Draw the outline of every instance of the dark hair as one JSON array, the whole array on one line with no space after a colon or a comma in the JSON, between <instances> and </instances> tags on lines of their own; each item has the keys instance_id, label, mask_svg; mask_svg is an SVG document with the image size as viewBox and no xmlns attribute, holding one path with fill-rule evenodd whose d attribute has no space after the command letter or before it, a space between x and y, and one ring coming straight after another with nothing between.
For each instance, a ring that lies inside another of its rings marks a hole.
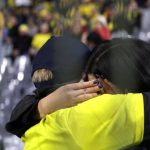
<instances>
[{"instance_id":1,"label":"dark hair","mask_svg":"<svg viewBox=\"0 0 150 150\"><path fill-rule=\"evenodd\" d=\"M98 45L102 43L103 41L103 40L99 35L98 33L94 32L90 32L87 37L87 41L90 42L92 42L96 45Z\"/></svg>"},{"instance_id":2,"label":"dark hair","mask_svg":"<svg viewBox=\"0 0 150 150\"><path fill-rule=\"evenodd\" d=\"M86 67L86 73L90 73L101 75L105 78L106 78L121 89L122 90L128 90L128 92L138 92L149 91L150 89L150 44L143 41L137 39L129 38L125 39L117 38L118 39L113 39L102 45L95 50L92 54Z\"/></svg>"}]
</instances>

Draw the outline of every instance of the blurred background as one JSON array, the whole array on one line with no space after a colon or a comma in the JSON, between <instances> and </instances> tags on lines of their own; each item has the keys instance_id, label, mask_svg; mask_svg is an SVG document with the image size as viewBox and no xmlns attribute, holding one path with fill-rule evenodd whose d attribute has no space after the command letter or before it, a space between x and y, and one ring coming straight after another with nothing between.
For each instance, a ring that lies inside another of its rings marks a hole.
<instances>
[{"instance_id":1,"label":"blurred background","mask_svg":"<svg viewBox=\"0 0 150 150\"><path fill-rule=\"evenodd\" d=\"M150 42L150 0L0 0L0 150L23 150L23 145L19 139L15 136L11 135L5 131L4 125L9 119L11 111L19 100L26 94L30 94L34 89L30 76L32 60L39 49L47 40L53 36L64 35L64 34L74 36L78 38L88 46L92 50L95 46L100 44L109 39L116 37L127 37L133 36L141 39Z\"/></svg>"}]
</instances>

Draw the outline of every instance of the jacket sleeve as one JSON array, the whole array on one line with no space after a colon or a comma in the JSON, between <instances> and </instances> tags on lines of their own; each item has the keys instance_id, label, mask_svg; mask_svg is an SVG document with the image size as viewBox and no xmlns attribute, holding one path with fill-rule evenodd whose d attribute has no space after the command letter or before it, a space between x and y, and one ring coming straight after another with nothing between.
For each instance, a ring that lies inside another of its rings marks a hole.
<instances>
[{"instance_id":1,"label":"jacket sleeve","mask_svg":"<svg viewBox=\"0 0 150 150\"><path fill-rule=\"evenodd\" d=\"M37 97L36 99L35 95L28 95L24 97L16 106L13 110L9 121L6 125L5 127L7 131L19 137L20 137L24 134L26 130L30 128L32 126L38 123L41 120L36 119L37 106L38 102Z\"/></svg>"},{"instance_id":2,"label":"jacket sleeve","mask_svg":"<svg viewBox=\"0 0 150 150\"><path fill-rule=\"evenodd\" d=\"M11 115L10 120L6 125L6 130L11 133L19 137L21 137L26 131L27 130L31 127L40 122L40 119L37 119L37 106L39 101L44 97L52 92L51 89L47 88L43 88L41 89L36 89L33 93L32 95L28 95L23 98L16 106L13 110Z\"/></svg>"},{"instance_id":3,"label":"jacket sleeve","mask_svg":"<svg viewBox=\"0 0 150 150\"><path fill-rule=\"evenodd\" d=\"M60 110L48 115L40 121L40 123L36 125L31 128L23 135L22 139L25 144L25 150L31 150L36 149L39 147L43 150L47 149L64 150L71 150L81 149L92 150L90 149L99 150L116 150L125 148L131 145L140 143L143 139L144 129L144 115L143 94L123 94L113 95L105 94L97 97L71 108Z\"/></svg>"},{"instance_id":4,"label":"jacket sleeve","mask_svg":"<svg viewBox=\"0 0 150 150\"><path fill-rule=\"evenodd\" d=\"M83 108L83 104L79 105L78 107L74 107L74 108L68 115L68 125L69 129L73 134L74 138L75 136L78 142L82 141L82 143L85 147L83 148L91 150L90 149L89 147L96 147L93 149L98 149L96 143L100 143L98 144L101 145L101 149L120 149L125 148L130 145L139 143L143 140L144 128L144 114L143 95L141 94L130 94L120 95L122 94L115 95L111 95L107 94L95 98L92 100L85 103ZM79 128L77 128L77 121L79 124ZM79 131L79 129L83 129L83 132ZM89 116L87 117L82 118L84 117L83 116ZM90 145L86 144L90 142Z\"/></svg>"}]
</instances>

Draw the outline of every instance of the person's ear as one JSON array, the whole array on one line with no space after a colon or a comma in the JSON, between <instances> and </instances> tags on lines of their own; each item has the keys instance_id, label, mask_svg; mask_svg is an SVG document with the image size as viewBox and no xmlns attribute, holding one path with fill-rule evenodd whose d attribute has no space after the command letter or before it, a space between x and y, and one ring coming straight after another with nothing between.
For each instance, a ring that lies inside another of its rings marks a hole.
<instances>
[{"instance_id":1,"label":"person's ear","mask_svg":"<svg viewBox=\"0 0 150 150\"><path fill-rule=\"evenodd\" d=\"M103 88L105 93L112 94L118 94L123 92L115 85L106 79L102 79L101 84L102 82Z\"/></svg>"}]
</instances>

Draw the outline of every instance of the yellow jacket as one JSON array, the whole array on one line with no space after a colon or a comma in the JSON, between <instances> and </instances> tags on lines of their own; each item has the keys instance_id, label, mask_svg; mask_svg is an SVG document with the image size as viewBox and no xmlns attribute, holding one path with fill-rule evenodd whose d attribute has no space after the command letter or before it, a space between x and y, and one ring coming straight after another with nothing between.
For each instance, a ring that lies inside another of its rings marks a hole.
<instances>
[{"instance_id":1,"label":"yellow jacket","mask_svg":"<svg viewBox=\"0 0 150 150\"><path fill-rule=\"evenodd\" d=\"M49 33L44 34L40 33L36 34L33 38L32 43L32 47L34 48L38 51L46 42L50 37L51 39L51 34Z\"/></svg>"},{"instance_id":2,"label":"yellow jacket","mask_svg":"<svg viewBox=\"0 0 150 150\"><path fill-rule=\"evenodd\" d=\"M143 138L144 128L144 113L143 98L142 94L130 94L122 95L120 94L116 95L112 95L104 94L106 95L99 96L74 107L60 110L52 114L48 115L38 124L27 130L22 139L25 144L24 150L118 150L130 145L135 144L141 142Z\"/></svg>"}]
</instances>

